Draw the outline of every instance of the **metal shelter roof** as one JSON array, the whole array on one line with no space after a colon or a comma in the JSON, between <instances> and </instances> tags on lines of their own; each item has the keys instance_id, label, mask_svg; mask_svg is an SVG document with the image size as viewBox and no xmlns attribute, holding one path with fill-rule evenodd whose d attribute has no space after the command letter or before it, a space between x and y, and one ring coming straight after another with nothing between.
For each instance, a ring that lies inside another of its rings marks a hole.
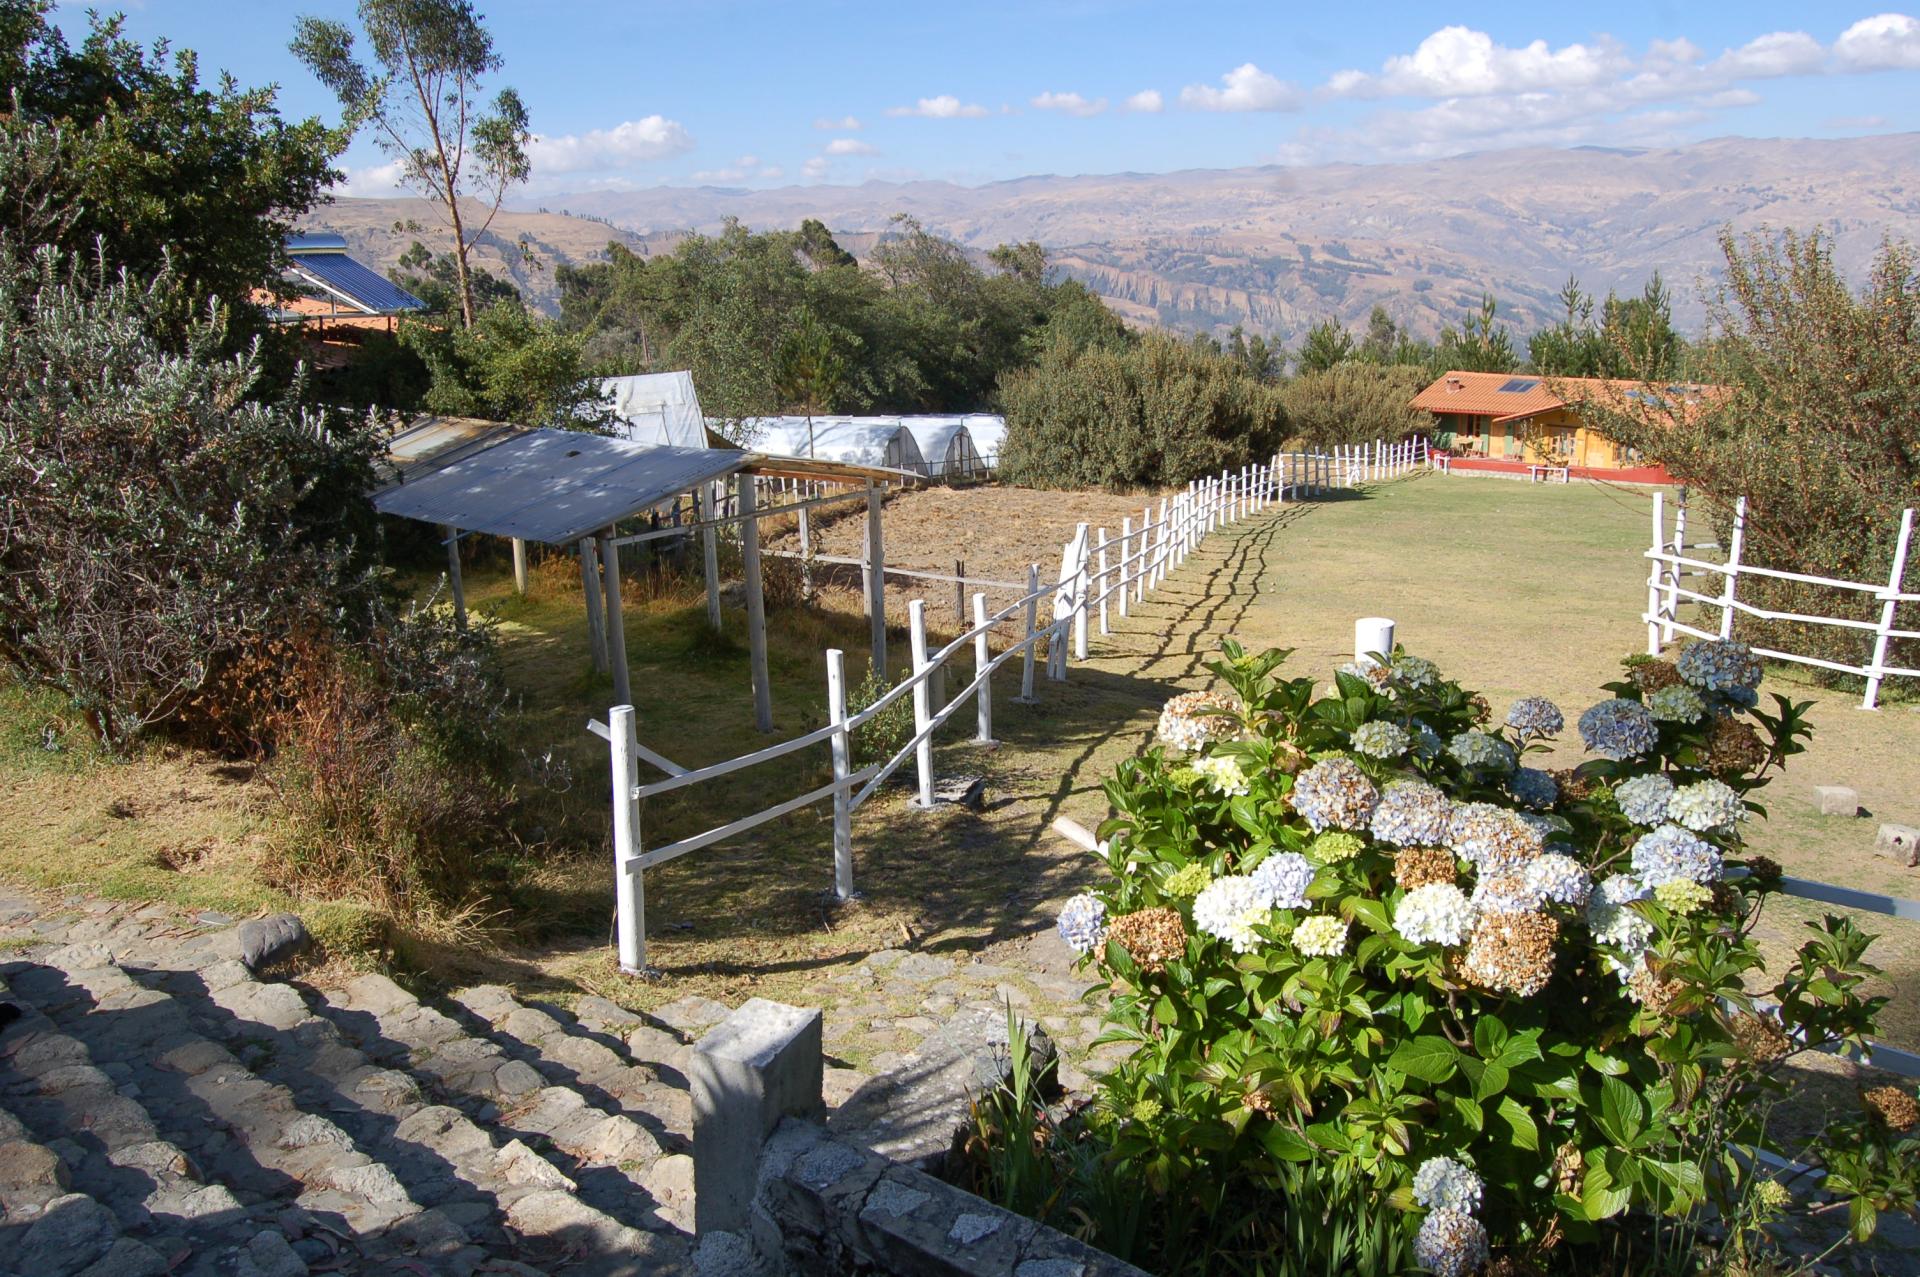
<instances>
[{"instance_id":1,"label":"metal shelter roof","mask_svg":"<svg viewBox=\"0 0 1920 1277\"><path fill-rule=\"evenodd\" d=\"M348 255L344 238L334 234L310 233L289 237L286 245L291 261L291 272L307 283L362 313L370 315L392 315L424 310L426 303Z\"/></svg>"},{"instance_id":2,"label":"metal shelter roof","mask_svg":"<svg viewBox=\"0 0 1920 1277\"><path fill-rule=\"evenodd\" d=\"M416 477L407 477L374 495L374 505L380 512L478 532L552 544L566 544L659 505L699 485L747 469L755 457L741 451L649 445L569 431L538 429L515 434Z\"/></svg>"}]
</instances>

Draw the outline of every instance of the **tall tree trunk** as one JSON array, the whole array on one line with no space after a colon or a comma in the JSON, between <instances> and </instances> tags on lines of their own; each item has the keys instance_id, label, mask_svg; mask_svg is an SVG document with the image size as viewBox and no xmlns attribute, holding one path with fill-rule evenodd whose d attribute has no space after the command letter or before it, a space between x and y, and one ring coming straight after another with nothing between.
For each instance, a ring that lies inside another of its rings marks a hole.
<instances>
[{"instance_id":1,"label":"tall tree trunk","mask_svg":"<svg viewBox=\"0 0 1920 1277\"><path fill-rule=\"evenodd\" d=\"M458 198L456 194L448 200L454 234L456 270L460 292L463 327L470 329L475 321L473 289L468 261L468 243L465 238L463 223L458 206Z\"/></svg>"}]
</instances>

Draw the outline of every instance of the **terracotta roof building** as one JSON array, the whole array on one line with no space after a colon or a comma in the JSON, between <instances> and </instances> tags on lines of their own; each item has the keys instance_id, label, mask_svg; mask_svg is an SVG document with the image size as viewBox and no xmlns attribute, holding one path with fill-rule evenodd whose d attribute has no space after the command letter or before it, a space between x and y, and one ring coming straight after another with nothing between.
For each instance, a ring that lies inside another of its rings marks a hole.
<instances>
[{"instance_id":1,"label":"terracotta roof building","mask_svg":"<svg viewBox=\"0 0 1920 1277\"><path fill-rule=\"evenodd\" d=\"M1435 443L1456 455L1515 465L1552 464L1603 475L1665 481L1664 472L1645 463L1636 450L1613 441L1581 418L1580 403L1590 400L1656 402L1671 413L1684 414L1724 393L1718 387L1687 384L1651 386L1641 381L1544 377L1540 375L1449 371L1415 396L1411 405L1435 416Z\"/></svg>"}]
</instances>

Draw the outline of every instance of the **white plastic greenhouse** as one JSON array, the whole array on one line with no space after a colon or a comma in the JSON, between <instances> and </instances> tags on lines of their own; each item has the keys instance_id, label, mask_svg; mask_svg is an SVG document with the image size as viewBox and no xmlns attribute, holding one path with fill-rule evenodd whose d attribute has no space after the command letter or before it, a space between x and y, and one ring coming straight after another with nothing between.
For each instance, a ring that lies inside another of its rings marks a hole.
<instances>
[{"instance_id":1,"label":"white plastic greenhouse","mask_svg":"<svg viewBox=\"0 0 1920 1277\"><path fill-rule=\"evenodd\" d=\"M929 477L951 480L984 477L987 468L966 425L966 419L960 416L912 415L898 418L899 423L912 434L927 464Z\"/></svg>"},{"instance_id":2,"label":"white plastic greenhouse","mask_svg":"<svg viewBox=\"0 0 1920 1277\"><path fill-rule=\"evenodd\" d=\"M963 419L975 449L987 469L997 471L999 467L999 458L1006 431L1004 416L985 414L970 414Z\"/></svg>"},{"instance_id":3,"label":"white plastic greenhouse","mask_svg":"<svg viewBox=\"0 0 1920 1277\"><path fill-rule=\"evenodd\" d=\"M900 418L877 418L780 416L747 418L738 423L747 447L759 453L891 468L926 476L929 467L911 432L900 424Z\"/></svg>"},{"instance_id":4,"label":"white plastic greenhouse","mask_svg":"<svg viewBox=\"0 0 1920 1277\"><path fill-rule=\"evenodd\" d=\"M598 389L609 401L616 420L615 434L638 443L700 448L710 446L706 425L690 371L601 378Z\"/></svg>"}]
</instances>

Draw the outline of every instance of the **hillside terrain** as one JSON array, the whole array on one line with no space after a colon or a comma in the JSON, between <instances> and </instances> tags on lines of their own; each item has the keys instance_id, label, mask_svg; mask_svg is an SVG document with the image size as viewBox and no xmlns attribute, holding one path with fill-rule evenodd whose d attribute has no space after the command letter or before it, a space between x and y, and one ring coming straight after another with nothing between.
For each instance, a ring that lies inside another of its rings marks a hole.
<instances>
[{"instance_id":1,"label":"hillside terrain","mask_svg":"<svg viewBox=\"0 0 1920 1277\"><path fill-rule=\"evenodd\" d=\"M1674 294L1677 323L1696 330L1705 316L1699 289L1720 261L1715 238L1722 227L1830 227L1843 269L1857 276L1884 235L1920 240L1920 133L1829 141L1722 139L1661 151L1515 149L1419 163L1029 177L971 188L933 180L751 190L710 187L588 192L541 198L549 212L503 213L486 249L504 263L522 234L539 268L510 264L536 301L551 301L553 264L600 252L610 238L662 252L688 230L713 231L731 216L756 229L787 227L816 216L837 232L881 232L900 211L975 250L1032 238L1132 321L1208 331L1241 323L1291 342L1327 315L1359 327L1378 303L1418 335L1431 336L1489 289L1523 333L1556 315L1555 293L1571 273L1591 291L1637 292L1654 270L1663 272ZM382 229L408 213L430 227L430 211L418 201L341 200L311 220L347 234L357 248L385 264L415 238ZM847 246L858 254L871 240L849 234Z\"/></svg>"}]
</instances>

